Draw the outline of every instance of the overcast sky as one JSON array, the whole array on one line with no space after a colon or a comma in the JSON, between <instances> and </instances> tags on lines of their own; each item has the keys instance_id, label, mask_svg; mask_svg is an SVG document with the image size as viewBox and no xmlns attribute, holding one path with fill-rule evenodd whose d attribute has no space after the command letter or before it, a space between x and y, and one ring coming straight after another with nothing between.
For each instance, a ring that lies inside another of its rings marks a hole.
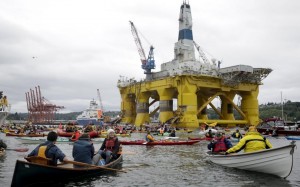
<instances>
[{"instance_id":1,"label":"overcast sky","mask_svg":"<svg viewBox=\"0 0 300 187\"><path fill-rule=\"evenodd\" d=\"M139 31L147 40L142 39L144 49L148 54L149 46L146 40L155 46L154 52L157 68L153 71L159 71L161 63L172 60L174 56L173 49L178 36L178 25L179 11L183 0L56 0L10 0L0 2L0 67L1 71L0 88L7 95L12 108L12 112L27 112L25 93L39 85L43 96L54 104L67 107L60 112L81 111L88 107L90 99L97 98L97 89L100 89L104 110L120 110L120 96L117 86L118 76L134 77L138 80L144 78L137 49L130 29L129 20L133 21ZM194 40L207 52L215 58L222 60L222 67L244 64L257 68L270 68L274 71L263 81L264 85L260 86L259 103L263 104L269 102L281 102L281 92L283 100L300 101L300 67L299 63L300 55L300 0L253 0L249 1L233 0L190 0L193 22L193 30Z\"/></svg>"}]
</instances>

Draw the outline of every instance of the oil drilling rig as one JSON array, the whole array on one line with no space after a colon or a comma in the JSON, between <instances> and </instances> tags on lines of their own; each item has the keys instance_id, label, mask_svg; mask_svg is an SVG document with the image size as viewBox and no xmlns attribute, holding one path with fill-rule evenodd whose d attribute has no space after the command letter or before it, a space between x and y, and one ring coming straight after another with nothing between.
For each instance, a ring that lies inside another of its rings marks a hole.
<instances>
[{"instance_id":1,"label":"oil drilling rig","mask_svg":"<svg viewBox=\"0 0 300 187\"><path fill-rule=\"evenodd\" d=\"M220 66L221 62L215 59L211 59L207 57L200 46L193 40L191 6L184 1L180 8L178 41L175 43L173 60L161 64L161 71L157 72L151 72L151 65L148 69L143 68L148 59L153 60L154 65L153 52L150 58L146 59L139 41L140 41L131 21L131 29L141 57L142 63L142 67L145 71L146 75L146 79L139 81L122 77L118 80L118 86L121 97L121 104L122 122L134 124L138 127L145 122L149 122L151 117L155 112L159 112L159 121L163 123L167 122L177 127L197 128L202 123L212 123L216 122L220 125L228 126L243 125L257 125L259 122L258 95L259 91L259 86L262 85L262 80L268 76L272 69L268 68L254 68L248 65L239 65L221 68ZM212 108L219 118L211 119L207 114L208 107ZM234 101L235 96L241 98L241 102L240 106L236 105ZM152 106L157 102L160 104L151 113L148 108ZM221 107L214 106L213 100L220 100ZM199 53L200 59L195 59L195 47ZM235 117L234 112L239 113L239 120ZM172 106L176 99L177 106Z\"/></svg>"},{"instance_id":2,"label":"oil drilling rig","mask_svg":"<svg viewBox=\"0 0 300 187\"><path fill-rule=\"evenodd\" d=\"M30 91L25 93L27 105L28 113L29 113L28 120L32 122L34 124L52 124L55 116L55 114L59 109L63 109L65 107L63 106L58 106L51 103L45 98L41 95L40 86L36 87L35 88L35 92L32 88Z\"/></svg>"}]
</instances>

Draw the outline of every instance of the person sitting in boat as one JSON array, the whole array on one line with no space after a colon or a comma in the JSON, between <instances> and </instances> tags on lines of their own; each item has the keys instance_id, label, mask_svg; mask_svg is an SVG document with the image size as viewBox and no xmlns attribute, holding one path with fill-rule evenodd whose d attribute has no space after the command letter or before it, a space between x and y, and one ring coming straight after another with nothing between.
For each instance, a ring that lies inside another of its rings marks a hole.
<instances>
[{"instance_id":1,"label":"person sitting in boat","mask_svg":"<svg viewBox=\"0 0 300 187\"><path fill-rule=\"evenodd\" d=\"M176 132L174 128L169 135L169 137L176 137Z\"/></svg>"},{"instance_id":2,"label":"person sitting in boat","mask_svg":"<svg viewBox=\"0 0 300 187\"><path fill-rule=\"evenodd\" d=\"M153 136L151 135L150 131L147 131L146 137L145 138L147 142L154 142L155 140Z\"/></svg>"},{"instance_id":3,"label":"person sitting in boat","mask_svg":"<svg viewBox=\"0 0 300 187\"><path fill-rule=\"evenodd\" d=\"M262 136L257 130L255 126L250 126L247 133L245 135L236 145L226 151L226 154L235 153L241 151L243 148L245 153L250 152L258 151L259 150L268 149L272 148L272 145L269 140Z\"/></svg>"},{"instance_id":4,"label":"person sitting in boat","mask_svg":"<svg viewBox=\"0 0 300 187\"><path fill-rule=\"evenodd\" d=\"M107 136L102 144L102 145L97 153L101 155L101 157L105 159L105 163L107 164L108 163L112 160L117 158L117 155L119 151L120 145L119 141L115 134L115 132L113 129L109 129L107 132Z\"/></svg>"},{"instance_id":5,"label":"person sitting in boat","mask_svg":"<svg viewBox=\"0 0 300 187\"><path fill-rule=\"evenodd\" d=\"M88 133L86 132L92 132L93 130L93 124L88 124L84 131L84 132Z\"/></svg>"},{"instance_id":6,"label":"person sitting in boat","mask_svg":"<svg viewBox=\"0 0 300 187\"><path fill-rule=\"evenodd\" d=\"M74 142L72 153L72 155L74 159L74 161L81 162L89 164L94 164L92 158L93 160L93 158L95 151L93 143L91 142L89 134L85 133L81 135L78 140Z\"/></svg>"},{"instance_id":7,"label":"person sitting in boat","mask_svg":"<svg viewBox=\"0 0 300 187\"><path fill-rule=\"evenodd\" d=\"M65 161L69 161L68 160L66 156L55 144L58 136L56 132L52 131L48 133L47 137L47 141L39 145L29 154L28 153L28 157L35 156L44 157L42 158L47 158L51 159L50 164L56 166L58 160L61 162Z\"/></svg>"},{"instance_id":8,"label":"person sitting in boat","mask_svg":"<svg viewBox=\"0 0 300 187\"><path fill-rule=\"evenodd\" d=\"M239 131L239 129L236 129L236 133L235 131L231 136L234 138L241 139L242 137L242 135Z\"/></svg>"},{"instance_id":9,"label":"person sitting in boat","mask_svg":"<svg viewBox=\"0 0 300 187\"><path fill-rule=\"evenodd\" d=\"M78 130L77 129L73 135L72 134L71 141L73 141L78 140L80 136L80 131Z\"/></svg>"},{"instance_id":10,"label":"person sitting in boat","mask_svg":"<svg viewBox=\"0 0 300 187\"><path fill-rule=\"evenodd\" d=\"M207 148L213 152L211 153L216 153L225 152L232 147L232 143L226 138L224 133L222 132L218 132L212 142L209 143L207 147L209 147Z\"/></svg>"},{"instance_id":11,"label":"person sitting in boat","mask_svg":"<svg viewBox=\"0 0 300 187\"><path fill-rule=\"evenodd\" d=\"M211 129L209 129L209 131L204 135L208 138L213 138L214 137Z\"/></svg>"},{"instance_id":12,"label":"person sitting in boat","mask_svg":"<svg viewBox=\"0 0 300 187\"><path fill-rule=\"evenodd\" d=\"M6 149L7 147L6 143L1 139L0 140L0 150L2 151Z\"/></svg>"}]
</instances>

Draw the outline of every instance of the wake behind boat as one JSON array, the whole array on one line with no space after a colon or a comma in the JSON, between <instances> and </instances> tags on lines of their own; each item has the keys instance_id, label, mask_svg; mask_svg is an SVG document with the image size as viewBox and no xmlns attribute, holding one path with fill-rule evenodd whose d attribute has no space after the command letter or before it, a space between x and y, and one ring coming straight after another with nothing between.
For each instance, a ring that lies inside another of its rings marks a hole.
<instances>
[{"instance_id":1,"label":"wake behind boat","mask_svg":"<svg viewBox=\"0 0 300 187\"><path fill-rule=\"evenodd\" d=\"M293 141L288 145L276 148L268 149L263 150L254 152L237 154L224 155L220 155L212 154L209 151L207 154L211 162L218 164L223 166L236 168L246 170L260 172L275 175L280 177L285 178L289 176L292 170L293 166L293 157L295 145L295 141Z\"/></svg>"}]
</instances>

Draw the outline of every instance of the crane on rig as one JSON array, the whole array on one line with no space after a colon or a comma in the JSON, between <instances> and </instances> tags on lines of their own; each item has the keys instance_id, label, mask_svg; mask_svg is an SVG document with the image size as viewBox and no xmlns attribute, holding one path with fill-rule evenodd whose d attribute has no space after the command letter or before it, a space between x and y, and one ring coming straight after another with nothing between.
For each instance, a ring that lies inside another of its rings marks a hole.
<instances>
[{"instance_id":1,"label":"crane on rig","mask_svg":"<svg viewBox=\"0 0 300 187\"><path fill-rule=\"evenodd\" d=\"M154 54L153 49L154 51L154 47L151 44L148 56L148 58L146 58L145 52L142 46L141 40L140 39L136 28L133 22L131 21L129 21L131 26L131 31L134 38L134 40L138 49L138 50L142 64L142 69L144 69L144 73L147 75L151 74L151 69L155 69L155 65Z\"/></svg>"}]
</instances>

